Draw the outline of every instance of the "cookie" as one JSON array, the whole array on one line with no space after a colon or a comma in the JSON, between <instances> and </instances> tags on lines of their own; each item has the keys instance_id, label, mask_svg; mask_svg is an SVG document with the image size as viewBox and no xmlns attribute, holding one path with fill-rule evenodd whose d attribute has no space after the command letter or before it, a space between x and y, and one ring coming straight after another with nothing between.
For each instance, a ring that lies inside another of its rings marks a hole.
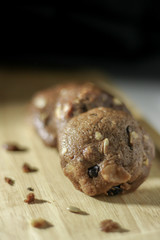
<instances>
[{"instance_id":1,"label":"cookie","mask_svg":"<svg viewBox=\"0 0 160 240\"><path fill-rule=\"evenodd\" d=\"M61 160L61 165L65 175L69 178L75 187L79 190L90 196L95 196L103 193L110 196L135 190L146 178L148 176L151 165L151 161L154 156L154 146L152 141L148 135L139 125L137 121L129 113L119 110L115 110L110 108L98 107L74 117L68 122L63 131L58 134L58 139L59 152Z\"/></svg>"},{"instance_id":2,"label":"cookie","mask_svg":"<svg viewBox=\"0 0 160 240\"><path fill-rule=\"evenodd\" d=\"M103 107L108 107L119 110L122 110L126 112L129 112L125 105L121 101L110 94L91 83L85 83L81 84L75 83L71 83L69 84L57 85L57 86L47 90L42 91L38 93L33 97L31 106L33 119L33 123L40 137L41 137L45 144L53 147L57 147L57 131L59 132L63 130L68 121L75 116L77 116L82 113L94 108L102 106Z\"/></svg>"}]
</instances>

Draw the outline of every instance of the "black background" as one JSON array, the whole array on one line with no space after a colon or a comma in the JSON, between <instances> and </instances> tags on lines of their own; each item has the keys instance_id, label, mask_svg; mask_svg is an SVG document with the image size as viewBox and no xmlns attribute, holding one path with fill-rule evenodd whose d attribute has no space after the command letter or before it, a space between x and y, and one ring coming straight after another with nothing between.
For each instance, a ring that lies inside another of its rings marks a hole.
<instances>
[{"instance_id":1,"label":"black background","mask_svg":"<svg viewBox=\"0 0 160 240\"><path fill-rule=\"evenodd\" d=\"M148 74L159 76L160 38L160 18L158 1L141 0L139 1L113 1L115 0L105 1L100 0L98 1L75 1L74 3L59 1L51 5L10 5L1 7L0 12L1 30L0 34L1 38L1 45L0 63L1 67L7 66L16 67L51 68L81 68L94 67L106 69L114 72L126 74L132 72L132 74L138 72L143 75Z\"/></svg>"}]
</instances>

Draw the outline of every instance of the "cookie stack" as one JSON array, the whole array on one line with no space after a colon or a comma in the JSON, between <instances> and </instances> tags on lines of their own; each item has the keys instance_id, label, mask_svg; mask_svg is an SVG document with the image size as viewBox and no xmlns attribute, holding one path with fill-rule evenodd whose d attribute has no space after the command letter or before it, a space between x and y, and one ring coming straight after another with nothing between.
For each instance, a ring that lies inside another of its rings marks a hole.
<instances>
[{"instance_id":1,"label":"cookie stack","mask_svg":"<svg viewBox=\"0 0 160 240\"><path fill-rule=\"evenodd\" d=\"M57 147L60 155L62 169L64 173L71 181L77 189L90 196L95 196L103 193L110 196L135 190L148 176L150 169L152 160L154 156L154 145L150 137L133 117L125 105L119 99L115 97L91 83L75 84L69 84L57 85L56 87L37 93L32 100L31 108L33 124L39 135L47 146Z\"/></svg>"}]
</instances>

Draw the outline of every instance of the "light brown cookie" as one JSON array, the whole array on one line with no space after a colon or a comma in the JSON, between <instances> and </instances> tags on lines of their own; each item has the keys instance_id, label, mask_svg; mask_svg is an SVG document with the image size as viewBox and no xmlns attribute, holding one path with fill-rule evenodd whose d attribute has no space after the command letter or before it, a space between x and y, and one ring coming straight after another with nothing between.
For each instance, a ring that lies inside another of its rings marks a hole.
<instances>
[{"instance_id":1,"label":"light brown cookie","mask_svg":"<svg viewBox=\"0 0 160 240\"><path fill-rule=\"evenodd\" d=\"M67 124L63 132L60 132L58 136L59 150L61 161L61 165L65 175L69 178L76 188L88 195L93 196L104 193L110 196L135 190L146 178L148 176L151 165L151 161L154 156L154 146L152 141L150 138L139 125L138 123L130 114L123 111L115 110L109 108L99 107L78 115L78 116L72 118Z\"/></svg>"},{"instance_id":2,"label":"light brown cookie","mask_svg":"<svg viewBox=\"0 0 160 240\"><path fill-rule=\"evenodd\" d=\"M124 104L118 99L91 83L85 83L81 84L75 83L71 83L67 84L59 85L50 89L42 91L38 93L33 97L31 105L32 113L33 123L38 133L46 145L54 147L58 146L57 145L57 132L60 132L64 128L66 124L71 118L89 110L100 106L104 107L108 107L129 112Z\"/></svg>"}]
</instances>

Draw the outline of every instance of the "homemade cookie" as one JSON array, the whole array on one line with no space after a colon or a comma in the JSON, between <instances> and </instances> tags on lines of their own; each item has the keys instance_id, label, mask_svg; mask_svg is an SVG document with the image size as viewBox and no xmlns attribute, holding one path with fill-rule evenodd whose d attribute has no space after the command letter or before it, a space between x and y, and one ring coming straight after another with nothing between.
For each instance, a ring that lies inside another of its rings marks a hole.
<instances>
[{"instance_id":1,"label":"homemade cookie","mask_svg":"<svg viewBox=\"0 0 160 240\"><path fill-rule=\"evenodd\" d=\"M66 124L71 118L89 110L100 106L104 107L108 107L119 110L122 110L126 112L129 112L124 104L118 99L91 83L86 83L80 84L73 83L69 84L58 85L50 89L42 91L38 93L33 97L32 102L32 109L33 123L38 133L44 142L46 144L53 147L57 147L57 132L62 131Z\"/></svg>"},{"instance_id":2,"label":"homemade cookie","mask_svg":"<svg viewBox=\"0 0 160 240\"><path fill-rule=\"evenodd\" d=\"M137 121L127 112L116 110L110 108L98 107L100 108L95 108L72 118L67 124L63 132L61 131L58 136L59 150L61 161L61 165L65 175L69 178L76 188L88 195L93 196L104 193L110 196L135 190L146 178L148 176L151 165L151 161L154 156L154 146L152 141L148 135L139 125Z\"/></svg>"}]
</instances>

